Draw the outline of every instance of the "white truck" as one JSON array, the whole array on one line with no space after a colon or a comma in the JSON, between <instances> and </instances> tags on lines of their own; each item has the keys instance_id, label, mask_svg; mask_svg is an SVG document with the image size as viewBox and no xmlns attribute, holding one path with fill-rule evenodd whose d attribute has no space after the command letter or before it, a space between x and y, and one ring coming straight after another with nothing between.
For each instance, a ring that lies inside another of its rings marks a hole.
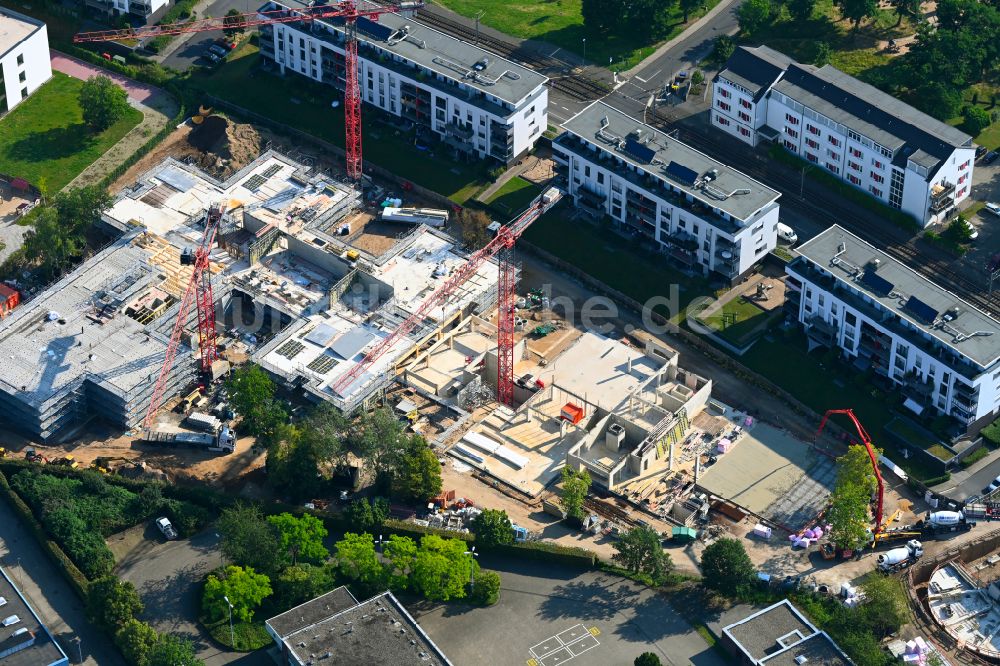
<instances>
[{"instance_id":1,"label":"white truck","mask_svg":"<svg viewBox=\"0 0 1000 666\"><path fill-rule=\"evenodd\" d=\"M922 543L915 539L907 542L905 546L897 548L881 553L877 557L876 566L881 571L887 573L898 571L910 565L922 556L923 552Z\"/></svg>"},{"instance_id":2,"label":"white truck","mask_svg":"<svg viewBox=\"0 0 1000 666\"><path fill-rule=\"evenodd\" d=\"M968 519L972 516L968 516L962 511L943 511L928 512L923 522L923 528L925 535L935 536L957 532L963 532L972 529L977 523Z\"/></svg>"},{"instance_id":3,"label":"white truck","mask_svg":"<svg viewBox=\"0 0 1000 666\"><path fill-rule=\"evenodd\" d=\"M158 528L167 540L174 540L178 538L178 533L167 517L161 517L155 520Z\"/></svg>"},{"instance_id":4,"label":"white truck","mask_svg":"<svg viewBox=\"0 0 1000 666\"><path fill-rule=\"evenodd\" d=\"M208 433L180 432L167 432L148 430L143 431L140 441L155 445L202 448L210 452L229 454L233 453L235 449L235 435L229 426L223 426L218 434Z\"/></svg>"}]
</instances>

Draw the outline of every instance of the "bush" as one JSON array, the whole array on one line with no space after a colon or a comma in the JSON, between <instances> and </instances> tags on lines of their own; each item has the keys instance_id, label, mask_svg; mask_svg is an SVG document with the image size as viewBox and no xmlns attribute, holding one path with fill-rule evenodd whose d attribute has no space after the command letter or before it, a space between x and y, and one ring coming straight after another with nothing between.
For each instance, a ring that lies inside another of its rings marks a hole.
<instances>
[{"instance_id":1,"label":"bush","mask_svg":"<svg viewBox=\"0 0 1000 666\"><path fill-rule=\"evenodd\" d=\"M120 581L116 576L107 576L93 582L89 585L86 603L86 610L89 620L109 633L114 634L143 610L144 606L132 582Z\"/></svg>"},{"instance_id":2,"label":"bush","mask_svg":"<svg viewBox=\"0 0 1000 666\"><path fill-rule=\"evenodd\" d=\"M990 450L986 447L982 446L961 460L960 464L963 468L967 468L988 456Z\"/></svg>"},{"instance_id":3,"label":"bush","mask_svg":"<svg viewBox=\"0 0 1000 666\"><path fill-rule=\"evenodd\" d=\"M501 581L500 575L494 571L486 570L481 570L475 580L471 597L472 601L483 606L490 606L494 604L499 600Z\"/></svg>"},{"instance_id":4,"label":"bush","mask_svg":"<svg viewBox=\"0 0 1000 666\"><path fill-rule=\"evenodd\" d=\"M500 546L495 549L497 553L514 558L549 562L589 569L596 565L597 557L593 552L583 548L563 546L553 543L534 541L530 541L506 546Z\"/></svg>"},{"instance_id":5,"label":"bush","mask_svg":"<svg viewBox=\"0 0 1000 666\"><path fill-rule=\"evenodd\" d=\"M1000 448L1000 417L981 431L981 435L989 446L993 448Z\"/></svg>"}]
</instances>

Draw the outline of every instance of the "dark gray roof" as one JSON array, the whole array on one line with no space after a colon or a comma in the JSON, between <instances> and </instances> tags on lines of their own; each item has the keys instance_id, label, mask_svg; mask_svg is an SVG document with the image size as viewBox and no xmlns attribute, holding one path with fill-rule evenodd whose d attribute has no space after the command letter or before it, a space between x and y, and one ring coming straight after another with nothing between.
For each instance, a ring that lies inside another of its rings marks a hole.
<instances>
[{"instance_id":1,"label":"dark gray roof","mask_svg":"<svg viewBox=\"0 0 1000 666\"><path fill-rule=\"evenodd\" d=\"M787 56L766 46L752 47L741 46L737 48L727 62L725 67L718 75L754 93L755 99L759 99L794 61Z\"/></svg>"},{"instance_id":2,"label":"dark gray roof","mask_svg":"<svg viewBox=\"0 0 1000 666\"><path fill-rule=\"evenodd\" d=\"M830 274L853 290L862 292L881 307L907 321L914 328L934 338L984 369L988 369L1000 360L1000 323L962 299L927 279L907 266L835 224L798 248L799 255L826 273ZM950 308L959 307L960 313L951 321L930 323L913 314L915 309L903 305L913 296L942 317ZM888 283L888 293L873 288L877 283L868 278L862 281L866 268L877 258L878 266L874 274ZM971 335L976 332L991 333L991 335ZM845 250L837 255L842 242Z\"/></svg>"},{"instance_id":3,"label":"dark gray roof","mask_svg":"<svg viewBox=\"0 0 1000 666\"><path fill-rule=\"evenodd\" d=\"M274 633L283 638L293 633L327 618L346 609L356 606L358 602L344 585L327 593L289 610L266 621Z\"/></svg>"},{"instance_id":4,"label":"dark gray roof","mask_svg":"<svg viewBox=\"0 0 1000 666\"><path fill-rule=\"evenodd\" d=\"M386 592L367 601L335 614L285 637L284 643L300 664L310 661L327 666L355 666L362 663L368 666L450 666L450 662L390 592Z\"/></svg>"},{"instance_id":5,"label":"dark gray roof","mask_svg":"<svg viewBox=\"0 0 1000 666\"><path fill-rule=\"evenodd\" d=\"M814 634L817 630L786 599L755 613L740 621L722 629L750 659L758 662Z\"/></svg>"},{"instance_id":6,"label":"dark gray roof","mask_svg":"<svg viewBox=\"0 0 1000 666\"><path fill-rule=\"evenodd\" d=\"M813 635L801 642L760 661L762 666L802 666L795 660L801 656L807 659L804 663L808 666L848 666L852 663L840 649L826 633L820 632Z\"/></svg>"},{"instance_id":7,"label":"dark gray roof","mask_svg":"<svg viewBox=\"0 0 1000 666\"><path fill-rule=\"evenodd\" d=\"M7 627L0 626L0 652L28 642L34 637L34 644L0 659L1 666L56 666L68 663L68 658L61 648L53 639L38 617L4 570L0 567L0 596L7 602L0 607L0 620L15 615L19 618L19 622ZM13 637L14 632L26 628L28 633Z\"/></svg>"},{"instance_id":8,"label":"dark gray roof","mask_svg":"<svg viewBox=\"0 0 1000 666\"><path fill-rule=\"evenodd\" d=\"M904 168L908 158L929 169L931 173L959 147L970 147L972 138L959 130L933 118L896 98L829 65L818 69L812 66L793 63L773 89L790 97L796 101L892 150L895 164Z\"/></svg>"},{"instance_id":9,"label":"dark gray roof","mask_svg":"<svg viewBox=\"0 0 1000 666\"><path fill-rule=\"evenodd\" d=\"M780 195L777 191L741 172L714 159L598 100L562 125L566 131L666 182L712 208L716 208L743 222L752 218L755 213L777 200ZM714 169L717 173L709 188L693 186L689 181L683 181L671 175L678 173L678 168L688 169L698 178ZM648 149L649 162L636 158L635 148L629 150L625 140L636 130L641 130L640 148ZM677 165L671 173L671 165Z\"/></svg>"}]
</instances>

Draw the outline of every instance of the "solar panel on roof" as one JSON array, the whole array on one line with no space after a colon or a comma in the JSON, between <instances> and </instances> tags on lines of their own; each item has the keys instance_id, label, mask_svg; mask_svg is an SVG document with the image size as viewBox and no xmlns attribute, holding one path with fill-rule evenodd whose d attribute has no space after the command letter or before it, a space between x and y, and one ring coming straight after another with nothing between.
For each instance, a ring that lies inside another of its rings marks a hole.
<instances>
[{"instance_id":1,"label":"solar panel on roof","mask_svg":"<svg viewBox=\"0 0 1000 666\"><path fill-rule=\"evenodd\" d=\"M677 162L671 161L666 168L666 174L684 185L693 186L697 180L698 176L697 172Z\"/></svg>"},{"instance_id":2,"label":"solar panel on roof","mask_svg":"<svg viewBox=\"0 0 1000 666\"><path fill-rule=\"evenodd\" d=\"M186 192L193 188L195 184L195 179L191 176L178 168L171 166L161 170L156 176L160 180L168 185L181 192Z\"/></svg>"},{"instance_id":3,"label":"solar panel on roof","mask_svg":"<svg viewBox=\"0 0 1000 666\"><path fill-rule=\"evenodd\" d=\"M385 41L392 35L393 30L389 27L367 18L359 17L356 22L357 30L379 40Z\"/></svg>"},{"instance_id":4,"label":"solar panel on roof","mask_svg":"<svg viewBox=\"0 0 1000 666\"><path fill-rule=\"evenodd\" d=\"M251 176L244 182L243 187L248 190L253 191L257 189L263 185L266 181L268 180L259 174L255 174Z\"/></svg>"},{"instance_id":5,"label":"solar panel on roof","mask_svg":"<svg viewBox=\"0 0 1000 666\"><path fill-rule=\"evenodd\" d=\"M933 308L915 296L910 296L904 306L905 310L923 322L930 323L934 322L938 316L938 312Z\"/></svg>"},{"instance_id":6,"label":"solar panel on roof","mask_svg":"<svg viewBox=\"0 0 1000 666\"><path fill-rule=\"evenodd\" d=\"M645 164L649 164L655 155L655 151L633 139L627 139L624 149L624 152L638 161Z\"/></svg>"},{"instance_id":7,"label":"solar panel on roof","mask_svg":"<svg viewBox=\"0 0 1000 666\"><path fill-rule=\"evenodd\" d=\"M881 295L889 295L894 289L894 284L878 275L874 270L866 270L861 279L862 284L867 285L874 293Z\"/></svg>"}]
</instances>

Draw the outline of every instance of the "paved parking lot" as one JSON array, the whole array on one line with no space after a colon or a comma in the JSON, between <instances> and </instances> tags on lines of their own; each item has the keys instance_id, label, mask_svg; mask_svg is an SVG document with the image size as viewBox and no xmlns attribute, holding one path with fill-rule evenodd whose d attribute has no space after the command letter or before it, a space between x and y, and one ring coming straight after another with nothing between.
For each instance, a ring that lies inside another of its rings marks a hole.
<instances>
[{"instance_id":1,"label":"paved parking lot","mask_svg":"<svg viewBox=\"0 0 1000 666\"><path fill-rule=\"evenodd\" d=\"M502 578L501 600L491 608L470 607L459 604L410 603L406 606L434 641L455 665L480 664L520 666L601 666L630 664L641 652L652 651L659 655L664 664L707 666L720 666L726 663L667 602L665 597L630 581L598 572L581 572L547 563L494 561L485 556L479 564L500 571Z\"/></svg>"}]
</instances>

